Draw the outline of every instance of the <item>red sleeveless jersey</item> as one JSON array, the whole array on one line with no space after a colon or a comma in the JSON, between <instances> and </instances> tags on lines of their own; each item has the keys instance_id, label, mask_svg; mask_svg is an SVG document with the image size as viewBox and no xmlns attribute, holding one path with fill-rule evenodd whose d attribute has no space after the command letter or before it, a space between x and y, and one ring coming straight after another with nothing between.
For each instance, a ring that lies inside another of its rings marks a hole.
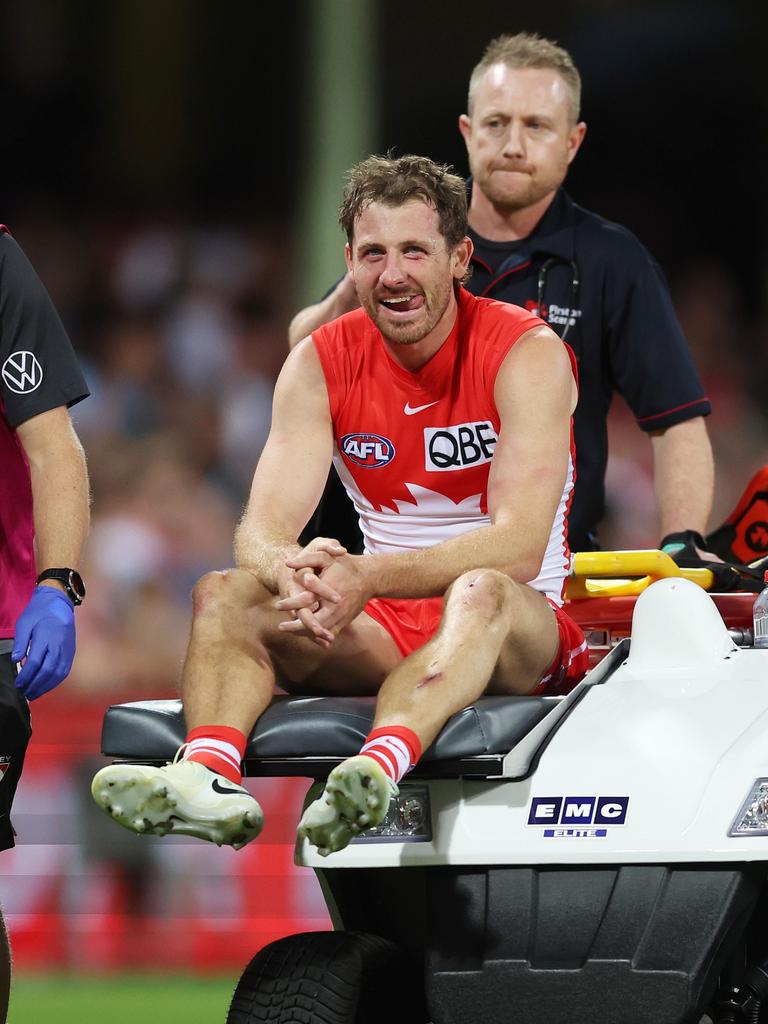
<instances>
[{"instance_id":1,"label":"red sleeveless jersey","mask_svg":"<svg viewBox=\"0 0 768 1024\"><path fill-rule=\"evenodd\" d=\"M458 534L490 525L487 502L488 473L501 426L493 395L497 372L512 346L527 331L545 323L518 306L473 296L462 287L458 292L458 316L452 332L436 354L417 373L406 370L392 358L377 328L361 308L317 329L312 335L327 384L335 441L334 465L358 513L367 552L398 552L429 547ZM553 524L541 573L531 584L560 604L569 561L565 524L573 485L573 450L564 489Z\"/></svg>"}]
</instances>

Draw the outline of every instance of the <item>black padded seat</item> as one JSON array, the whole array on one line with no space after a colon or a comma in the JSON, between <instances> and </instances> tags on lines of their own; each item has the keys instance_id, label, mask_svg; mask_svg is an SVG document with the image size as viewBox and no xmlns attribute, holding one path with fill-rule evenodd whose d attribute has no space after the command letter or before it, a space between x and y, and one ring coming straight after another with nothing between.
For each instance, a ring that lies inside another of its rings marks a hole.
<instances>
[{"instance_id":1,"label":"black padded seat","mask_svg":"<svg viewBox=\"0 0 768 1024\"><path fill-rule=\"evenodd\" d=\"M246 775L293 775L322 778L341 760L358 752L371 727L375 703L374 697L301 697L276 696L250 735L245 758ZM485 697L451 717L431 748L426 752L413 775L470 775L491 776L500 774L503 757L562 699L556 697ZM113 760L162 763L172 759L185 738L185 727L180 700L152 700L111 705L106 712L102 733L102 753Z\"/></svg>"}]
</instances>

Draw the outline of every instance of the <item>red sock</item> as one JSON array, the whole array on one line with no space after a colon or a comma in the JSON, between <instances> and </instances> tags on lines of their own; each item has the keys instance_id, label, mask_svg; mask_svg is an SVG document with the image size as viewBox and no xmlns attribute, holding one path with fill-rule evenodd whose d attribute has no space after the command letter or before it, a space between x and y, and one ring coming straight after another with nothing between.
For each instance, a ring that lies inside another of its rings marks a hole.
<instances>
[{"instance_id":1,"label":"red sock","mask_svg":"<svg viewBox=\"0 0 768 1024\"><path fill-rule=\"evenodd\" d=\"M188 733L183 759L200 763L238 785L242 783L241 763L244 756L247 740L245 734L233 727L219 725L196 727Z\"/></svg>"},{"instance_id":2,"label":"red sock","mask_svg":"<svg viewBox=\"0 0 768 1024\"><path fill-rule=\"evenodd\" d=\"M394 725L375 729L368 735L360 753L372 758L378 763L393 782L398 783L407 772L416 765L422 754L421 744L416 734L407 727Z\"/></svg>"}]
</instances>

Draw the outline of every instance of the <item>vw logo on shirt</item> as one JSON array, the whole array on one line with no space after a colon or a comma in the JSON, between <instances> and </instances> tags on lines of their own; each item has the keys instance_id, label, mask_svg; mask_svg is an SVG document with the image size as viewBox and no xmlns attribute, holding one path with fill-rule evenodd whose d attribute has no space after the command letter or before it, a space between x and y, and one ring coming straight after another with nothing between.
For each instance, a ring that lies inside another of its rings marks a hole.
<instances>
[{"instance_id":1,"label":"vw logo on shirt","mask_svg":"<svg viewBox=\"0 0 768 1024\"><path fill-rule=\"evenodd\" d=\"M1 372L4 383L13 392L19 394L27 394L37 389L43 381L43 373L41 365L34 354L28 351L20 351L11 354L3 364Z\"/></svg>"}]
</instances>

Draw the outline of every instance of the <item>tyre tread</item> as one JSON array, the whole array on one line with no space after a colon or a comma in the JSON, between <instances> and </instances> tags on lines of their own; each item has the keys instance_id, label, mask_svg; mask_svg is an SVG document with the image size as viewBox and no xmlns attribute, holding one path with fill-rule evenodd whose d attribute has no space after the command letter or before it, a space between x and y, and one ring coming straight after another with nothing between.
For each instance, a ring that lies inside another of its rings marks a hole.
<instances>
[{"instance_id":1,"label":"tyre tread","mask_svg":"<svg viewBox=\"0 0 768 1024\"><path fill-rule=\"evenodd\" d=\"M327 931L291 935L270 944L254 956L244 971L234 993L227 1018L227 1024L355 1024L357 1007L366 975L373 970L385 968L389 962L395 964L402 954L393 943L378 936L359 932Z\"/></svg>"}]
</instances>

